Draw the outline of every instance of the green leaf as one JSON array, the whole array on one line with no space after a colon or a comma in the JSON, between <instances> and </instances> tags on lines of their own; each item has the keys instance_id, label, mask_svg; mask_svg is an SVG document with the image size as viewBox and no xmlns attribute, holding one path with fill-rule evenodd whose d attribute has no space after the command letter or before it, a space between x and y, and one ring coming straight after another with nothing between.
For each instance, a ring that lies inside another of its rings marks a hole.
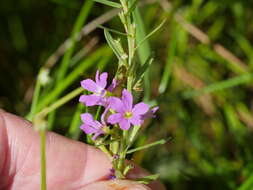
<instances>
[{"instance_id":1,"label":"green leaf","mask_svg":"<svg viewBox=\"0 0 253 190\"><path fill-rule=\"evenodd\" d=\"M126 166L123 172L124 177L125 176L125 174L126 176L129 171L130 170L134 168L134 166L130 164Z\"/></svg>"},{"instance_id":2,"label":"green leaf","mask_svg":"<svg viewBox=\"0 0 253 190\"><path fill-rule=\"evenodd\" d=\"M147 33L146 33L144 21L143 22L143 17L140 12L138 5L133 12L133 19L136 24L137 28L136 26L136 44L139 44L145 37ZM138 53L138 55L141 65L145 64L147 59L151 56L151 49L150 44L148 40L144 41L139 47L137 51ZM149 101L151 94L150 75L150 69L149 69L145 72L144 81L144 96L143 100L145 101Z\"/></svg>"},{"instance_id":3,"label":"green leaf","mask_svg":"<svg viewBox=\"0 0 253 190\"><path fill-rule=\"evenodd\" d=\"M153 62L154 60L153 56L151 55L150 55L144 64L144 65L141 66L138 71L140 77L142 78L143 77L145 73Z\"/></svg>"},{"instance_id":4,"label":"green leaf","mask_svg":"<svg viewBox=\"0 0 253 190\"><path fill-rule=\"evenodd\" d=\"M166 65L164 69L161 81L159 87L159 93L164 93L166 90L168 86L171 76L172 69L172 65L175 59L177 44L178 39L177 38L178 30L178 25L174 23L173 22L172 29L173 27L172 31L170 45L169 45L167 58Z\"/></svg>"},{"instance_id":5,"label":"green leaf","mask_svg":"<svg viewBox=\"0 0 253 190\"><path fill-rule=\"evenodd\" d=\"M127 36L127 34L116 30L105 27L101 25L98 25L97 27L102 29L106 29L106 30L120 35Z\"/></svg>"},{"instance_id":6,"label":"green leaf","mask_svg":"<svg viewBox=\"0 0 253 190\"><path fill-rule=\"evenodd\" d=\"M126 59L124 59L128 57L126 57L127 55L127 53L126 55L119 41L114 40L110 33L107 29L104 29L104 34L108 44L115 54L119 60L119 61L124 62L126 62Z\"/></svg>"},{"instance_id":7,"label":"green leaf","mask_svg":"<svg viewBox=\"0 0 253 190\"><path fill-rule=\"evenodd\" d=\"M137 72L135 73L138 73L138 77L136 77L134 84L135 85L139 83L143 78L145 74L148 70L148 69L152 63L153 63L154 59L151 54L147 59L145 63L138 68L137 67Z\"/></svg>"},{"instance_id":8,"label":"green leaf","mask_svg":"<svg viewBox=\"0 0 253 190\"><path fill-rule=\"evenodd\" d=\"M138 2L140 1L138 0L134 0L131 5L127 13L128 14L135 10L136 7Z\"/></svg>"},{"instance_id":9,"label":"green leaf","mask_svg":"<svg viewBox=\"0 0 253 190\"><path fill-rule=\"evenodd\" d=\"M145 177L137 179L137 180L139 183L148 184L152 181L157 180L159 178L159 174L155 174L153 175L145 176Z\"/></svg>"},{"instance_id":10,"label":"green leaf","mask_svg":"<svg viewBox=\"0 0 253 190\"><path fill-rule=\"evenodd\" d=\"M126 152L128 154L138 151L148 148L153 147L151 146L161 145L166 143L166 140L162 139L162 140L157 141L146 145L135 148L130 150Z\"/></svg>"},{"instance_id":11,"label":"green leaf","mask_svg":"<svg viewBox=\"0 0 253 190\"><path fill-rule=\"evenodd\" d=\"M165 19L152 31L141 41L139 43L135 49L138 49L140 45L153 35L155 33L163 26L166 21L166 19Z\"/></svg>"},{"instance_id":12,"label":"green leaf","mask_svg":"<svg viewBox=\"0 0 253 190\"><path fill-rule=\"evenodd\" d=\"M92 0L94 1L102 4L116 8L122 8L122 6L118 3L106 0Z\"/></svg>"},{"instance_id":13,"label":"green leaf","mask_svg":"<svg viewBox=\"0 0 253 190\"><path fill-rule=\"evenodd\" d=\"M186 98L186 99L191 98L205 94L212 93L217 91L224 90L228 88L230 88L243 84L248 83L253 80L253 75L252 73L248 73L246 74L245 74L235 77L225 80L211 84L210 85L198 90L188 91L187 91L183 93L183 97Z\"/></svg>"}]
</instances>

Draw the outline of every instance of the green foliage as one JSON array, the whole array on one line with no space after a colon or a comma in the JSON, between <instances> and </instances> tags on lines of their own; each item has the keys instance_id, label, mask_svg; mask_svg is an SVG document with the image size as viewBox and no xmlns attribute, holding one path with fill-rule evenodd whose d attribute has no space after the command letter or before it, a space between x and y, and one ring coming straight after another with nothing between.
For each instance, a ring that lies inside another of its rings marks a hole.
<instances>
[{"instance_id":1,"label":"green foliage","mask_svg":"<svg viewBox=\"0 0 253 190\"><path fill-rule=\"evenodd\" d=\"M148 150L144 149L133 153L134 160L154 173L159 173L161 179L168 189L174 190L189 189L227 189L250 190L252 186L253 155L252 140L253 117L252 100L252 77L253 55L252 42L253 28L251 22L253 14L251 1L210 0L174 1L157 1L149 4L144 1L132 0L128 14L136 24L136 38L139 45L132 63L140 61L142 66L134 68L136 72L136 76L141 78L144 73L144 84L139 83L143 90L139 95L144 97L151 104L160 106L156 120L145 123L144 130L140 129L141 135L129 151L133 151L138 146L144 147L149 144L163 138L172 137L171 141ZM121 57L125 53L129 55L126 37L130 41L132 37L117 29L121 28L118 19L105 20L102 27L98 26L104 30L105 36L99 29L85 37L76 38L84 25L113 7L122 9L119 1L96 0L96 4L92 1L61 1L55 0L38 2L28 1L18 1L14 10L11 1L0 1L0 8L2 15L0 19L0 45L1 51L0 62L0 107L23 116L27 114L29 119L44 108L52 106L58 100L74 89L79 88L79 81L92 75L97 68L105 69L111 72L115 72L118 60L125 65L129 64ZM81 141L79 127L80 121L79 114L83 111L81 106L77 106L78 98L71 101L56 110L53 131ZM44 68L46 60L70 35L71 44L69 49L56 56L57 60L55 66ZM36 83L42 71L41 67L49 71L49 82L45 85ZM87 54L70 67L71 61L78 51L87 49ZM88 43L92 37L97 37L100 41L93 46ZM165 23L150 33L157 26L162 23L164 18L168 18ZM104 42L108 42L113 51L107 46ZM155 60L151 65L151 60ZM117 55L112 57L113 53Z\"/></svg>"},{"instance_id":2,"label":"green foliage","mask_svg":"<svg viewBox=\"0 0 253 190\"><path fill-rule=\"evenodd\" d=\"M114 1L102 0L93 0L96 2L109 6L116 8L122 8L122 6L118 3L112 2Z\"/></svg>"}]
</instances>

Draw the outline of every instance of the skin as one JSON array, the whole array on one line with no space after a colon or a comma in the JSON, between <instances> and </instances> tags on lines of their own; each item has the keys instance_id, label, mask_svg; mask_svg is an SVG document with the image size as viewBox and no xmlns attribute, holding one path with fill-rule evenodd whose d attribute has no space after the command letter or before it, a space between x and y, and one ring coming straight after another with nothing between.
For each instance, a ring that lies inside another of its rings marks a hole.
<instances>
[{"instance_id":1,"label":"skin","mask_svg":"<svg viewBox=\"0 0 253 190\"><path fill-rule=\"evenodd\" d=\"M50 190L58 189L65 190L146 190L166 190L158 181L151 183L148 187L130 180L108 180L109 171L111 167L111 164L105 154L93 147L77 141L71 140L57 134L48 131L47 136L46 148L47 164L47 188ZM32 129L32 124L19 117L4 111L0 109L0 190L13 190L17 189L22 190L29 190L40 189L40 154L39 133ZM129 179L147 175L148 174L137 166L129 174Z\"/></svg>"}]
</instances>

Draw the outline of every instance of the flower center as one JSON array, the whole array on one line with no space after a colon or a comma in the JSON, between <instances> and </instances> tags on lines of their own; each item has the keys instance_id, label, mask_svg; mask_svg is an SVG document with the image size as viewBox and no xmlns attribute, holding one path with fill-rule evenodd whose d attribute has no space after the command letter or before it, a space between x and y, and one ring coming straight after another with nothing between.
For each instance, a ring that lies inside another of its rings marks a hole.
<instances>
[{"instance_id":1,"label":"flower center","mask_svg":"<svg viewBox=\"0 0 253 190\"><path fill-rule=\"evenodd\" d=\"M125 111L124 117L128 119L132 117L133 116L132 112L128 111L126 113Z\"/></svg>"}]
</instances>

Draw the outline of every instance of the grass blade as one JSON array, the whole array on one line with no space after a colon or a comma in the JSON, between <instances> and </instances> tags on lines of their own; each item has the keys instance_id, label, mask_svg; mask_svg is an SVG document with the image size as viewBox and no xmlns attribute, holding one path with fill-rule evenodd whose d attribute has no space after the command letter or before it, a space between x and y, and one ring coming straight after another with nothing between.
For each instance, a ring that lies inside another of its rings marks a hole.
<instances>
[{"instance_id":1,"label":"grass blade","mask_svg":"<svg viewBox=\"0 0 253 190\"><path fill-rule=\"evenodd\" d=\"M142 42L141 40L137 45L135 49L138 49L140 45L153 35L155 33L163 26L166 21L166 19L165 19L152 31L143 39L142 38Z\"/></svg>"},{"instance_id":2,"label":"grass blade","mask_svg":"<svg viewBox=\"0 0 253 190\"><path fill-rule=\"evenodd\" d=\"M251 73L247 74L246 74L226 80L212 84L199 90L196 90L188 92L183 93L183 97L186 98L192 98L203 94L210 93L220 90L222 90L243 84L248 82L252 80L253 78L253 74Z\"/></svg>"},{"instance_id":3,"label":"grass blade","mask_svg":"<svg viewBox=\"0 0 253 190\"><path fill-rule=\"evenodd\" d=\"M157 141L146 145L135 148L128 151L127 150L127 154L130 154L134 152L139 151L144 149L149 148L153 146L160 145L162 145L166 143L166 140L162 139L162 140Z\"/></svg>"},{"instance_id":4,"label":"grass blade","mask_svg":"<svg viewBox=\"0 0 253 190\"><path fill-rule=\"evenodd\" d=\"M102 4L116 8L122 8L121 4L114 2L106 0L92 0L94 1Z\"/></svg>"},{"instance_id":5,"label":"grass blade","mask_svg":"<svg viewBox=\"0 0 253 190\"><path fill-rule=\"evenodd\" d=\"M133 13L133 18L135 22L138 27L136 29L136 40L138 45L139 43L140 45L138 49L137 50L137 54L138 52L139 59L142 65L144 65L147 60L151 55L151 49L149 44L148 39L142 42L141 45L140 43L145 37L146 35L145 26L143 22L142 17L141 15L138 7L137 6ZM151 92L150 87L149 69L148 69L144 77L144 84L145 88L144 95L144 100L147 101L149 100Z\"/></svg>"},{"instance_id":6,"label":"grass blade","mask_svg":"<svg viewBox=\"0 0 253 190\"><path fill-rule=\"evenodd\" d=\"M168 85L172 68L172 66L174 59L176 51L177 43L177 27L176 23L174 23L174 27L175 27L172 32L171 42L169 47L167 59L166 64L159 87L159 93L164 93Z\"/></svg>"},{"instance_id":7,"label":"grass blade","mask_svg":"<svg viewBox=\"0 0 253 190\"><path fill-rule=\"evenodd\" d=\"M102 55L103 55L107 54L110 50L108 47L104 46L103 46L95 52L90 56L78 65L62 82L43 99L39 102L38 106L38 110L40 110L44 107L46 106L53 101L70 85L86 70L96 63L98 59L102 57Z\"/></svg>"}]
</instances>

